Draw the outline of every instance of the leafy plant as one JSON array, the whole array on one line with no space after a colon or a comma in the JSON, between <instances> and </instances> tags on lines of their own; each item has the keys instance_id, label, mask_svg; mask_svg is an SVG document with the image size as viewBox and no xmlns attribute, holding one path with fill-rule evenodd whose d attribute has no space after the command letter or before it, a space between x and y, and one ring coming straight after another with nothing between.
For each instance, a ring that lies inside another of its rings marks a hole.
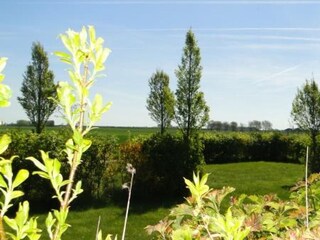
<instances>
[{"instance_id":1,"label":"leafy plant","mask_svg":"<svg viewBox=\"0 0 320 240\"><path fill-rule=\"evenodd\" d=\"M41 151L41 161L33 157L27 157L39 170L32 173L50 181L55 193L53 197L59 201L60 205L60 209L53 209L48 215L46 222L46 226L48 234L51 240L61 240L63 234L70 226L67 221L70 205L78 196L83 191L81 181L75 182L76 171L81 163L83 153L87 151L92 142L84 136L93 128L95 123L101 119L102 114L108 110L111 104L103 104L102 95L96 94L92 102L89 97L89 91L98 76L98 73L104 69L104 63L111 50L103 47L103 38L96 38L95 30L91 25L87 28L83 27L80 32L76 32L69 30L64 34L60 35L62 42L70 53L60 52L55 53L64 62L69 63L72 67L68 72L71 79L71 84L67 82L60 82L57 91L57 99L52 99L61 109L63 116L69 125L72 131L72 137L66 141L65 147L64 151L70 168L69 177L65 179L61 172L61 162L56 158L50 157L49 152ZM3 201L0 202L1 207L0 224L0 239L5 240L7 235L12 239L23 239L27 237L32 240L36 240L40 238L40 231L37 227L37 223L35 217L28 220L29 202L23 202L20 206L15 218L6 217L5 214L12 205L11 201L23 195L23 192L16 189L29 177L29 172L24 169L20 169L15 178L12 169L12 162L15 158L15 155L9 159L1 158L0 167L0 189L3 194ZM7 106L10 93L9 88L1 84L0 89L1 98L0 106ZM6 150L11 140L6 134L0 140L0 154ZM15 233L5 233L3 226L3 220ZM4 67L6 59L0 58L0 74ZM96 238L100 240L102 235L98 233ZM0 79L2 81L5 75L1 74ZM111 239L110 235L105 239Z\"/></svg>"},{"instance_id":2,"label":"leafy plant","mask_svg":"<svg viewBox=\"0 0 320 240\"><path fill-rule=\"evenodd\" d=\"M83 191L81 181L74 182L77 169L82 161L82 155L91 145L91 141L84 137L92 128L95 123L100 120L102 114L109 109L111 104L103 104L102 95L96 94L92 103L89 96L89 90L95 81L99 72L104 69L104 63L110 53L109 49L103 47L103 38L96 38L95 29L89 25L88 30L84 26L80 32L76 32L69 30L64 34L60 35L62 42L70 53L60 52L54 53L63 61L73 67L68 71L72 84L65 82L60 82L57 91L57 98L56 102L61 109L64 117L72 130L73 134L71 139L67 140L65 151L70 169L69 177L65 180L60 172L61 164L59 160L50 158L49 153L41 152L42 159L43 163L33 157L27 158L37 166L39 170L33 173L50 181L55 191L55 198L57 198L60 204L60 209L50 212L46 220L47 231L49 235L50 239L59 240L64 232L68 229L67 218L71 202Z\"/></svg>"}]
</instances>

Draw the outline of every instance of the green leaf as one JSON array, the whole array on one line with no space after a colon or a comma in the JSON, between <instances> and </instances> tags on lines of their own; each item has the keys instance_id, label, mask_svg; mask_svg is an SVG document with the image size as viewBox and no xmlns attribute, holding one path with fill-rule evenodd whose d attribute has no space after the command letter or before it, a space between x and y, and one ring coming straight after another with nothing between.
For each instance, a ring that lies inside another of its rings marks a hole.
<instances>
[{"instance_id":1,"label":"green leaf","mask_svg":"<svg viewBox=\"0 0 320 240\"><path fill-rule=\"evenodd\" d=\"M92 143L92 141L87 139L83 139L82 144L82 152L83 152L87 151L90 147Z\"/></svg>"},{"instance_id":2,"label":"green leaf","mask_svg":"<svg viewBox=\"0 0 320 240\"><path fill-rule=\"evenodd\" d=\"M25 159L32 161L35 165L36 167L42 171L46 172L46 168L45 165L40 162L40 161L33 157L28 157Z\"/></svg>"},{"instance_id":3,"label":"green leaf","mask_svg":"<svg viewBox=\"0 0 320 240\"><path fill-rule=\"evenodd\" d=\"M0 187L4 188L8 188L8 186L4 179L3 178L1 174L0 175Z\"/></svg>"},{"instance_id":4,"label":"green leaf","mask_svg":"<svg viewBox=\"0 0 320 240\"><path fill-rule=\"evenodd\" d=\"M14 230L18 230L18 226L15 220L16 219L11 219L6 216L3 217L5 218L3 218L6 223L10 228Z\"/></svg>"},{"instance_id":5,"label":"green leaf","mask_svg":"<svg viewBox=\"0 0 320 240\"><path fill-rule=\"evenodd\" d=\"M61 58L70 59L71 59L71 55L67 53L59 51L55 51L54 54L59 57Z\"/></svg>"},{"instance_id":6,"label":"green leaf","mask_svg":"<svg viewBox=\"0 0 320 240\"><path fill-rule=\"evenodd\" d=\"M184 227L173 231L172 234L172 240L192 240L192 230L188 227Z\"/></svg>"},{"instance_id":7,"label":"green leaf","mask_svg":"<svg viewBox=\"0 0 320 240\"><path fill-rule=\"evenodd\" d=\"M14 191L13 191L11 195L11 199L14 199L22 196L25 194L21 191L18 190Z\"/></svg>"},{"instance_id":8,"label":"green leaf","mask_svg":"<svg viewBox=\"0 0 320 240\"><path fill-rule=\"evenodd\" d=\"M8 58L3 57L1 58L0 59L0 72L2 72L6 65L7 60Z\"/></svg>"},{"instance_id":9,"label":"green leaf","mask_svg":"<svg viewBox=\"0 0 320 240\"><path fill-rule=\"evenodd\" d=\"M15 179L13 183L13 188L15 188L25 181L29 176L29 172L27 170L23 169L21 169L17 174Z\"/></svg>"},{"instance_id":10,"label":"green leaf","mask_svg":"<svg viewBox=\"0 0 320 240\"><path fill-rule=\"evenodd\" d=\"M0 154L2 154L8 147L11 142L11 138L6 134L5 134L1 136L0 141Z\"/></svg>"},{"instance_id":11,"label":"green leaf","mask_svg":"<svg viewBox=\"0 0 320 240\"><path fill-rule=\"evenodd\" d=\"M9 99L11 98L12 94L11 90L7 85L1 84L0 85L0 107L6 107L10 105Z\"/></svg>"},{"instance_id":12,"label":"green leaf","mask_svg":"<svg viewBox=\"0 0 320 240\"><path fill-rule=\"evenodd\" d=\"M89 38L91 43L94 44L96 40L96 36L95 29L93 26L88 26Z\"/></svg>"}]
</instances>

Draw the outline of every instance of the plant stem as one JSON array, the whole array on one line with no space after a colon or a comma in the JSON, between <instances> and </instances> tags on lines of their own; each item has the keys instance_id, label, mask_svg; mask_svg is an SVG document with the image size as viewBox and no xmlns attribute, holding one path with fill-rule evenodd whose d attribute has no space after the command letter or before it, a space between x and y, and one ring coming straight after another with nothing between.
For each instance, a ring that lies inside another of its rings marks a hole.
<instances>
[{"instance_id":1,"label":"plant stem","mask_svg":"<svg viewBox=\"0 0 320 240\"><path fill-rule=\"evenodd\" d=\"M0 215L0 240L6 240L6 236L3 224L3 219Z\"/></svg>"},{"instance_id":2,"label":"plant stem","mask_svg":"<svg viewBox=\"0 0 320 240\"><path fill-rule=\"evenodd\" d=\"M134 172L132 172L131 175L131 179L129 188L129 192L127 204L125 218L123 230L122 237L121 239L123 240L125 239L125 235L127 222L129 209L131 196L132 187L134 175Z\"/></svg>"},{"instance_id":3,"label":"plant stem","mask_svg":"<svg viewBox=\"0 0 320 240\"><path fill-rule=\"evenodd\" d=\"M305 192L306 196L305 194L306 210L306 226L308 230L309 228L309 218L308 214L309 212L308 195L308 148L307 146L306 153L306 159L305 176Z\"/></svg>"},{"instance_id":4,"label":"plant stem","mask_svg":"<svg viewBox=\"0 0 320 240\"><path fill-rule=\"evenodd\" d=\"M76 171L79 164L78 162L78 158L82 159L81 158L81 154L82 155L79 150L75 150L74 154L70 171L69 178L68 177L69 182L66 188L66 190L63 201L60 204L60 211L66 211L69 206L69 202L71 195L75 177ZM86 104L85 101L85 97L83 89L82 90L80 96L80 112L78 130L81 134L83 133L84 117ZM82 81L82 84L85 85L87 78L89 69L88 68L88 63L86 63L84 67L84 73ZM53 240L59 240L58 236L60 231L60 224L58 223L56 227L54 235ZM76 146L79 147L81 146Z\"/></svg>"}]
</instances>

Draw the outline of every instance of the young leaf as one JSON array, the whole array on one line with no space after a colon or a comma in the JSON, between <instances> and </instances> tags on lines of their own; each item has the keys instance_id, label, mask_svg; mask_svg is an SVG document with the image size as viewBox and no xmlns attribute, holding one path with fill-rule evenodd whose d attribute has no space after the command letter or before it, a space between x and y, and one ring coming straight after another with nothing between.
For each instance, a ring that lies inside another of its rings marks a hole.
<instances>
[{"instance_id":1,"label":"young leaf","mask_svg":"<svg viewBox=\"0 0 320 240\"><path fill-rule=\"evenodd\" d=\"M1 58L0 59L0 72L2 72L6 65L6 62L8 58L3 57Z\"/></svg>"},{"instance_id":2,"label":"young leaf","mask_svg":"<svg viewBox=\"0 0 320 240\"><path fill-rule=\"evenodd\" d=\"M26 169L21 169L17 174L12 187L15 188L25 181L29 176L29 171L25 170Z\"/></svg>"},{"instance_id":3,"label":"young leaf","mask_svg":"<svg viewBox=\"0 0 320 240\"><path fill-rule=\"evenodd\" d=\"M11 138L6 134L5 134L1 136L0 141L0 154L2 154L8 147L11 142Z\"/></svg>"}]
</instances>

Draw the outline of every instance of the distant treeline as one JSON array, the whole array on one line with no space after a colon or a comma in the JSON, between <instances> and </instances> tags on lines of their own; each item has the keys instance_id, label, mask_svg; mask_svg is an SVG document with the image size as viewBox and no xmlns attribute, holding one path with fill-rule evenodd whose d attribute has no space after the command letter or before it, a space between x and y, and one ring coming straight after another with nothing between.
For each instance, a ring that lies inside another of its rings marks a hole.
<instances>
[{"instance_id":1,"label":"distant treeline","mask_svg":"<svg viewBox=\"0 0 320 240\"><path fill-rule=\"evenodd\" d=\"M16 123L5 124L3 125L14 126L32 126L32 125L31 121L27 120L17 120ZM47 121L45 126L49 126L50 127L55 126L55 122L53 120L49 120Z\"/></svg>"}]
</instances>

